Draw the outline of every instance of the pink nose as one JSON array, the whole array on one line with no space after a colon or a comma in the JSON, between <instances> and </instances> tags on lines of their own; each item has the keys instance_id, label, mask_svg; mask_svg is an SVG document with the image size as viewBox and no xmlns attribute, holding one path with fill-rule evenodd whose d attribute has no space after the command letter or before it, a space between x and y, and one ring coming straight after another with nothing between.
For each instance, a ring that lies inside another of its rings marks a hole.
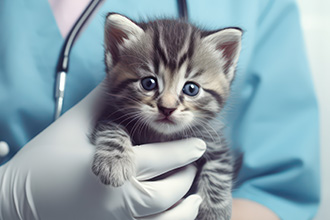
<instances>
[{"instance_id":1,"label":"pink nose","mask_svg":"<svg viewBox=\"0 0 330 220\"><path fill-rule=\"evenodd\" d=\"M167 108L162 106L158 106L159 110L162 114L166 116L170 116L176 109L177 108Z\"/></svg>"}]
</instances>

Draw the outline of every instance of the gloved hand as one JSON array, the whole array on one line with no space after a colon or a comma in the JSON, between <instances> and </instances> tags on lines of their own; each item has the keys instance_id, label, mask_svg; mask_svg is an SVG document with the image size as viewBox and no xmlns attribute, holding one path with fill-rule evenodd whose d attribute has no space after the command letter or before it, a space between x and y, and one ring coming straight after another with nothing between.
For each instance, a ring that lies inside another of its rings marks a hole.
<instances>
[{"instance_id":1,"label":"gloved hand","mask_svg":"<svg viewBox=\"0 0 330 220\"><path fill-rule=\"evenodd\" d=\"M8 163L0 167L0 220L30 219L53 220L64 220L68 219L91 220L105 219L110 220L130 220L134 219L149 220L192 220L196 217L201 199L198 195L193 195L181 201L181 199L189 189L196 174L196 168L189 164L199 158L205 152L205 143L198 139L193 139L164 143L143 145L134 147L136 156L137 174L130 182L126 182L122 187L114 188L102 184L96 176L92 173L91 168L95 147L89 143L87 135L93 127L98 110L97 106L101 103L99 86L84 99L22 148ZM166 172L184 166L179 171L161 180L149 181L154 177Z\"/></svg>"}]
</instances>

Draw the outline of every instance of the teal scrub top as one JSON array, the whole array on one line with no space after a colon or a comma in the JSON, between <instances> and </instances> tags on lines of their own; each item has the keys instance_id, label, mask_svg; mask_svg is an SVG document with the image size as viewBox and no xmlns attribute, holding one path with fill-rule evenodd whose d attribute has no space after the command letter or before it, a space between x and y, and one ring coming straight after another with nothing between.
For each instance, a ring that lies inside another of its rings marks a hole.
<instances>
[{"instance_id":1,"label":"teal scrub top","mask_svg":"<svg viewBox=\"0 0 330 220\"><path fill-rule=\"evenodd\" d=\"M239 27L244 30L241 55L239 61L236 78L232 90L232 96L228 103L224 115L220 118L225 118L228 138L233 148L244 153L244 161L233 196L237 198L245 198L262 204L276 213L281 219L296 220L312 219L316 212L320 201L319 164L319 138L318 109L305 50L297 5L294 0L255 0L251 1L241 0L188 0L189 21L209 29L217 29L232 26ZM11 153L5 158L0 158L0 163L4 163L31 139L53 122L55 105L54 98L55 72L58 57L64 40L61 35L47 0L1 0L0 6L0 140L9 143ZM177 18L178 12L176 0L157 1L151 0L107 0L78 38L72 50L64 102L64 111L68 110L93 89L105 77L103 58L103 24L107 12L118 12L137 20L162 16Z\"/></svg>"}]
</instances>

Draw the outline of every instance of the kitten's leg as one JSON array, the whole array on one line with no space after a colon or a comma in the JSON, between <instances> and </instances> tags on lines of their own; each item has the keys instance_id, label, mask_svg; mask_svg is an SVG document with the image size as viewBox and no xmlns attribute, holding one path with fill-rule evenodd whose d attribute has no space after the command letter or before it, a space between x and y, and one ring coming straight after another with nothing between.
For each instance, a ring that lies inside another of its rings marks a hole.
<instances>
[{"instance_id":1,"label":"kitten's leg","mask_svg":"<svg viewBox=\"0 0 330 220\"><path fill-rule=\"evenodd\" d=\"M196 220L230 220L231 218L232 197L231 192L232 188L233 168L230 155L228 151L223 149L216 152L206 152L202 160L205 162L201 169L199 177L197 181L198 193L204 199L200 207L198 216Z\"/></svg>"},{"instance_id":2,"label":"kitten's leg","mask_svg":"<svg viewBox=\"0 0 330 220\"><path fill-rule=\"evenodd\" d=\"M91 141L96 147L96 151L93 162L92 169L95 175L99 176L102 183L116 187L123 185L125 181L135 174L135 168L133 151L131 142L130 137L124 129L120 126L114 123L110 122L99 122L91 136Z\"/></svg>"}]
</instances>

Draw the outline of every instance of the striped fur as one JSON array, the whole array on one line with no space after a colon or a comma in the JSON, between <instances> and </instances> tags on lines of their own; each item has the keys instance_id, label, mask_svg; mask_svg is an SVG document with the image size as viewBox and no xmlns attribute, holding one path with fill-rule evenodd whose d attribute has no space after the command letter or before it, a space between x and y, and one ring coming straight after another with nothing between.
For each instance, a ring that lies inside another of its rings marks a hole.
<instances>
[{"instance_id":1,"label":"striped fur","mask_svg":"<svg viewBox=\"0 0 330 220\"><path fill-rule=\"evenodd\" d=\"M106 106L90 138L93 144L97 147L92 170L100 178L103 183L115 186L120 186L134 174L134 156L132 152L132 145L174 140L192 137L199 137L207 143L207 150L204 155L196 164L199 168L199 173L194 185L203 200L197 219L203 220L230 219L231 213L231 194L233 175L233 160L224 139L221 135L221 124L215 118L222 108L229 94L240 50L241 34L240 29L230 28L211 32L202 30L184 21L164 19L141 23L137 23L130 19L118 14L111 13L107 16L105 28L105 60L107 68L107 83L105 87L105 93L107 100ZM189 96L182 92L185 84L192 82L199 86L199 93L195 96ZM150 91L144 89L141 82L147 77L152 77L157 83L157 87ZM170 116L164 117L162 112L164 108L171 109Z\"/></svg>"}]
</instances>

